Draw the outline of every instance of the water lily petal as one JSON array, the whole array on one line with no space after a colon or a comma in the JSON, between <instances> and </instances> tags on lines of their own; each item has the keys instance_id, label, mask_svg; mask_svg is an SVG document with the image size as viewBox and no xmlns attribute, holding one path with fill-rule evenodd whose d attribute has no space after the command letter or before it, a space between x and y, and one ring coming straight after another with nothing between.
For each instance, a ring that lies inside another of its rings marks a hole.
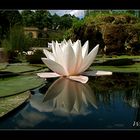
<instances>
[{"instance_id":1,"label":"water lily petal","mask_svg":"<svg viewBox=\"0 0 140 140\"><path fill-rule=\"evenodd\" d=\"M57 41L56 42L55 49L56 53L55 54L56 60L55 61L61 65L63 66L64 65L64 61L63 54L62 50Z\"/></svg>"},{"instance_id":2,"label":"water lily petal","mask_svg":"<svg viewBox=\"0 0 140 140\"><path fill-rule=\"evenodd\" d=\"M83 72L92 64L94 59L95 59L96 56L98 51L99 45L97 45L97 46L93 48L91 52L85 57L79 70L79 73Z\"/></svg>"},{"instance_id":3,"label":"water lily petal","mask_svg":"<svg viewBox=\"0 0 140 140\"><path fill-rule=\"evenodd\" d=\"M48 48L52 48L52 43L49 43L48 41Z\"/></svg>"},{"instance_id":4,"label":"water lily petal","mask_svg":"<svg viewBox=\"0 0 140 140\"><path fill-rule=\"evenodd\" d=\"M61 94L61 97L59 98L62 98L61 105L63 102L63 105L65 109L66 112L71 112L74 106L76 96L75 93L75 87L74 89L72 82L71 84L71 80L67 79L65 79L65 84L63 86L63 90Z\"/></svg>"},{"instance_id":5,"label":"water lily petal","mask_svg":"<svg viewBox=\"0 0 140 140\"><path fill-rule=\"evenodd\" d=\"M78 74L78 71L81 66L83 60L82 57L82 51L81 44L80 40L77 40L74 44L73 46L72 44L72 47L74 51L75 57L75 62L76 60L75 65L75 74Z\"/></svg>"},{"instance_id":6,"label":"water lily petal","mask_svg":"<svg viewBox=\"0 0 140 140\"><path fill-rule=\"evenodd\" d=\"M88 84L84 84L82 87L82 91L84 92L82 92L84 96L82 97L86 98L85 101L86 101L85 104L86 102L88 106L88 102L97 109L98 108L97 105L96 97L93 91Z\"/></svg>"},{"instance_id":7,"label":"water lily petal","mask_svg":"<svg viewBox=\"0 0 140 140\"><path fill-rule=\"evenodd\" d=\"M57 97L58 97L59 93L60 95L61 93L62 92L64 88L65 82L63 79L64 78L60 78L56 80L48 89L44 97L43 102L53 99Z\"/></svg>"},{"instance_id":8,"label":"water lily petal","mask_svg":"<svg viewBox=\"0 0 140 140\"><path fill-rule=\"evenodd\" d=\"M108 71L85 71L87 72L83 72L82 75L91 76L99 76L108 75L112 75L112 72Z\"/></svg>"},{"instance_id":9,"label":"water lily petal","mask_svg":"<svg viewBox=\"0 0 140 140\"><path fill-rule=\"evenodd\" d=\"M77 112L80 112L82 107L82 100L83 102L82 95L82 91L83 93L82 88L84 84L83 84L80 82L74 83L77 81L72 81L74 86L75 86L75 89L76 93L75 91L76 97L74 108Z\"/></svg>"},{"instance_id":10,"label":"water lily petal","mask_svg":"<svg viewBox=\"0 0 140 140\"><path fill-rule=\"evenodd\" d=\"M75 57L74 52L70 44L68 43L66 47L64 49L63 59L63 63L62 64L65 69L66 72L67 70L67 75L69 75L73 74L75 69L74 69L76 61L74 60L76 60Z\"/></svg>"},{"instance_id":11,"label":"water lily petal","mask_svg":"<svg viewBox=\"0 0 140 140\"><path fill-rule=\"evenodd\" d=\"M55 44L55 43L56 42L52 41L52 52L55 58L56 55Z\"/></svg>"},{"instance_id":12,"label":"water lily petal","mask_svg":"<svg viewBox=\"0 0 140 140\"><path fill-rule=\"evenodd\" d=\"M73 44L71 40L70 38L68 41L68 42L72 47Z\"/></svg>"},{"instance_id":13,"label":"water lily petal","mask_svg":"<svg viewBox=\"0 0 140 140\"><path fill-rule=\"evenodd\" d=\"M47 58L48 58L54 61L55 59L53 54L46 49L43 49L43 51Z\"/></svg>"},{"instance_id":14,"label":"water lily petal","mask_svg":"<svg viewBox=\"0 0 140 140\"><path fill-rule=\"evenodd\" d=\"M72 80L77 81L82 83L86 83L88 81L88 77L86 76L78 75L80 76L69 76L68 78Z\"/></svg>"},{"instance_id":15,"label":"water lily petal","mask_svg":"<svg viewBox=\"0 0 140 140\"><path fill-rule=\"evenodd\" d=\"M68 42L64 39L61 43L60 47L63 53L64 53L64 48L66 47L67 43Z\"/></svg>"},{"instance_id":16,"label":"water lily petal","mask_svg":"<svg viewBox=\"0 0 140 140\"><path fill-rule=\"evenodd\" d=\"M64 39L61 43L62 45L62 43L66 44L68 42Z\"/></svg>"},{"instance_id":17,"label":"water lily petal","mask_svg":"<svg viewBox=\"0 0 140 140\"><path fill-rule=\"evenodd\" d=\"M82 56L84 59L86 55L87 57L89 46L89 41L86 41L82 48Z\"/></svg>"},{"instance_id":18,"label":"water lily petal","mask_svg":"<svg viewBox=\"0 0 140 140\"><path fill-rule=\"evenodd\" d=\"M45 72L43 73L37 73L38 76L42 78L48 78L58 77L62 76L58 74L53 72Z\"/></svg>"},{"instance_id":19,"label":"water lily petal","mask_svg":"<svg viewBox=\"0 0 140 140\"><path fill-rule=\"evenodd\" d=\"M81 86L82 83L75 81L71 80L67 78L68 82L68 86L67 84L68 88L67 92L69 92L67 94L71 97L67 97L72 99L68 101L71 102L71 106L70 105L69 104L70 107L69 107L69 111L71 109L71 113L73 111L75 111L80 112L81 106L81 100L80 99L82 98L78 97L81 95L81 91L79 85L80 84ZM73 107L71 108L70 108L71 107Z\"/></svg>"},{"instance_id":20,"label":"water lily petal","mask_svg":"<svg viewBox=\"0 0 140 140\"><path fill-rule=\"evenodd\" d=\"M44 98L43 94L39 93L34 95L30 98L30 105L34 108L40 111L41 112L52 112L53 110L52 106L53 104L52 103L54 102L50 101L44 103L43 100L43 96Z\"/></svg>"},{"instance_id":21,"label":"water lily petal","mask_svg":"<svg viewBox=\"0 0 140 140\"><path fill-rule=\"evenodd\" d=\"M63 67L64 66L62 66L56 62L47 58L41 58L44 63L53 71L61 75L66 75L66 73Z\"/></svg>"}]
</instances>

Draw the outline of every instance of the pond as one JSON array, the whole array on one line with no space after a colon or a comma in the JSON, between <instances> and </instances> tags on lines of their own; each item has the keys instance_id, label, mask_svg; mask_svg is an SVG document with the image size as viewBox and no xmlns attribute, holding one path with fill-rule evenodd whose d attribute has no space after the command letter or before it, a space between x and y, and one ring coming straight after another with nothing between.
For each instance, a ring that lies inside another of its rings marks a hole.
<instances>
[{"instance_id":1,"label":"pond","mask_svg":"<svg viewBox=\"0 0 140 140\"><path fill-rule=\"evenodd\" d=\"M73 130L78 129L93 129L91 130L100 129L140 129L140 74L136 73L114 73L110 76L90 77L88 83L84 84L70 80L65 78L55 79L48 79L45 85L37 89L31 90L31 96L27 103L19 109L11 114L0 121L0 129L56 129L68 129Z\"/></svg>"}]
</instances>

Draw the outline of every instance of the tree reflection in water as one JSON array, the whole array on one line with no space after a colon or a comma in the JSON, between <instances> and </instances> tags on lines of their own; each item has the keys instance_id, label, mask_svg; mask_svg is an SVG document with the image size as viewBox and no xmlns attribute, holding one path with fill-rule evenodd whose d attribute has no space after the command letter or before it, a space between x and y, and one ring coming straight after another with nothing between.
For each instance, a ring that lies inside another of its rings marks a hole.
<instances>
[{"instance_id":1,"label":"tree reflection in water","mask_svg":"<svg viewBox=\"0 0 140 140\"><path fill-rule=\"evenodd\" d=\"M81 114L85 115L89 113L90 113L87 109L87 108L89 105L89 104L97 108L97 104L96 99L94 92L90 87L88 84L83 84L79 82L74 81L66 78L60 78L54 82L53 83L48 89L46 92L45 96L41 95L43 96L34 95L31 97L30 102L31 106L37 109L42 112L53 112L56 114L63 115L74 114L72 115Z\"/></svg>"},{"instance_id":2,"label":"tree reflection in water","mask_svg":"<svg viewBox=\"0 0 140 140\"><path fill-rule=\"evenodd\" d=\"M138 80L136 81L138 81L136 85L135 84L135 89L134 87L130 89L127 90L124 98L124 101L130 105L131 107L136 108L136 110L135 115L136 113L135 117L136 116L134 121L139 122L140 124L140 74L138 74L138 79L137 77Z\"/></svg>"}]
</instances>

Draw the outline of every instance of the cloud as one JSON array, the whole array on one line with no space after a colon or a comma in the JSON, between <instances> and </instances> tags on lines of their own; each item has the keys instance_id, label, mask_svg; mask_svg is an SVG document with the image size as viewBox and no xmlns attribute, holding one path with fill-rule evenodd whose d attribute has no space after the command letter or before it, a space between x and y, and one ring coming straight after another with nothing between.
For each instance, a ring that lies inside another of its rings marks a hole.
<instances>
[{"instance_id":1,"label":"cloud","mask_svg":"<svg viewBox=\"0 0 140 140\"><path fill-rule=\"evenodd\" d=\"M49 10L52 15L56 13L57 14L60 16L64 16L62 15L67 14L75 15L75 16L80 18L84 17L84 10Z\"/></svg>"},{"instance_id":2,"label":"cloud","mask_svg":"<svg viewBox=\"0 0 140 140\"><path fill-rule=\"evenodd\" d=\"M69 13L72 15L76 15L74 16L79 17L81 18L84 17L84 10L73 10Z\"/></svg>"}]
</instances>

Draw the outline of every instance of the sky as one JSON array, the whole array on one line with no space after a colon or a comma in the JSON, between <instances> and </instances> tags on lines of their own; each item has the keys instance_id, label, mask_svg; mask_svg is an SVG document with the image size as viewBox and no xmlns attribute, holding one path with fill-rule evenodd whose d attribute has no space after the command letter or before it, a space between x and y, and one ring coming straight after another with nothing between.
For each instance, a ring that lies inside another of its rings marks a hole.
<instances>
[{"instance_id":1,"label":"sky","mask_svg":"<svg viewBox=\"0 0 140 140\"><path fill-rule=\"evenodd\" d=\"M60 16L63 16L65 14L75 15L76 17L83 18L84 16L84 10L49 10L49 11L52 15L56 13L57 14Z\"/></svg>"},{"instance_id":2,"label":"sky","mask_svg":"<svg viewBox=\"0 0 140 140\"><path fill-rule=\"evenodd\" d=\"M56 13L57 15L62 16L65 14L75 15L75 16L80 18L80 19L84 17L84 11L86 10L48 10L52 15ZM23 10L19 10L20 12ZM34 11L36 10L31 10Z\"/></svg>"}]
</instances>

